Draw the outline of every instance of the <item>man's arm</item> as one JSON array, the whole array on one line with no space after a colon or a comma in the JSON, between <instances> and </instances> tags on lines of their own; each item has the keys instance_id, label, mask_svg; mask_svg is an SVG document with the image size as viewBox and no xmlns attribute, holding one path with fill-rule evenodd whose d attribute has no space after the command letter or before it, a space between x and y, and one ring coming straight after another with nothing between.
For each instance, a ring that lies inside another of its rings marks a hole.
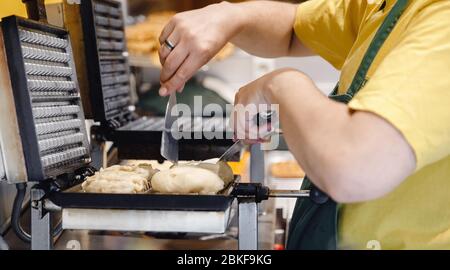
<instances>
[{"instance_id":1,"label":"man's arm","mask_svg":"<svg viewBox=\"0 0 450 270\"><path fill-rule=\"evenodd\" d=\"M236 97L235 103L245 105L251 103L257 91L262 91L267 102L273 104L279 104L280 110L280 122L289 148L314 183L338 202L345 203L369 200L380 197L390 192L414 171L416 163L414 152L400 132L393 126L382 118L372 113L360 111L353 112L344 104L333 101L328 98L319 91L311 80L304 74L294 70L285 69L274 72L242 88Z\"/></svg>"},{"instance_id":2,"label":"man's arm","mask_svg":"<svg viewBox=\"0 0 450 270\"><path fill-rule=\"evenodd\" d=\"M262 57L304 56L310 55L313 53L302 45L294 33L293 28L298 5L294 4L269 1L254 1L236 4L241 14L246 14L241 30L238 34L231 39L231 42L251 54Z\"/></svg>"},{"instance_id":3,"label":"man's arm","mask_svg":"<svg viewBox=\"0 0 450 270\"><path fill-rule=\"evenodd\" d=\"M159 52L162 68L160 79L162 84L160 95L167 95L176 90L181 91L185 82L193 76L195 72L210 60L227 42L231 41L239 47L254 55L265 57L295 56L310 55L308 49L300 44L294 34L293 27L297 5L291 4L267 1L253 1L244 3L232 4L227 2L211 5L201 9L180 13L174 16L165 27L160 36L160 43L164 44L167 39L176 46L172 51L166 46L162 45Z\"/></svg>"}]
</instances>

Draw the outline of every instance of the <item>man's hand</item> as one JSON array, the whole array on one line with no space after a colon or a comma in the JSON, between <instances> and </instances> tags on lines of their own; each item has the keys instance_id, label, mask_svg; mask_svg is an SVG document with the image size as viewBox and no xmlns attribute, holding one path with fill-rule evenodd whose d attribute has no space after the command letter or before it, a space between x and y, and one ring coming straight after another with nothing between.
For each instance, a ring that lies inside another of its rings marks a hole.
<instances>
[{"instance_id":1,"label":"man's hand","mask_svg":"<svg viewBox=\"0 0 450 270\"><path fill-rule=\"evenodd\" d=\"M195 72L210 60L236 33L242 24L242 15L239 11L237 6L226 2L218 4L214 4L201 9L184 12L175 15L164 28L160 36L159 40L162 45L159 52L162 68L160 79L162 85L159 94L165 96L175 91L181 91L187 80L193 76ZM172 51L165 43L166 40L175 46Z\"/></svg>"},{"instance_id":2,"label":"man's hand","mask_svg":"<svg viewBox=\"0 0 450 270\"><path fill-rule=\"evenodd\" d=\"M267 136L272 130L272 124L264 124L257 126L258 117L270 111L274 113L272 121L278 121L278 108L273 106L265 95L269 85L270 85L276 81L278 76L286 71L282 69L270 73L242 87L235 96L234 107L230 121L234 129L235 138L239 139L243 139L245 143L250 144L257 143L268 140Z\"/></svg>"},{"instance_id":3,"label":"man's hand","mask_svg":"<svg viewBox=\"0 0 450 270\"><path fill-rule=\"evenodd\" d=\"M241 3L229 3L225 2L208 6L204 8L181 13L174 16L164 28L160 36L161 47L159 54L162 67L160 80L161 84L160 95L165 96L175 91L181 91L185 83L229 41L244 50L254 55L262 57L303 56L313 54L297 40L293 30L297 5L272 1L249 1ZM173 50L163 43L167 41L174 46Z\"/></svg>"}]
</instances>

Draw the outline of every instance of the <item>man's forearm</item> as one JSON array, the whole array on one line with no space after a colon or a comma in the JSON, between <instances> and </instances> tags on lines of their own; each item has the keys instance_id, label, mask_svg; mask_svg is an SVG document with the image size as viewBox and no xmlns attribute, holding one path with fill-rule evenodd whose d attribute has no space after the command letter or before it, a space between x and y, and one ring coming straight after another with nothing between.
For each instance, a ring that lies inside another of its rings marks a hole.
<instances>
[{"instance_id":1,"label":"man's forearm","mask_svg":"<svg viewBox=\"0 0 450 270\"><path fill-rule=\"evenodd\" d=\"M271 103L279 104L280 108L280 121L282 125L283 133L291 151L316 185L323 190L327 191L327 185L328 175L332 174L333 157L338 157L333 153L336 149L336 143L344 143L335 140L337 131L336 127L342 125L338 123L342 117L337 118L335 114L339 111L339 114L345 113L343 106L336 105L316 89L313 83L304 75L295 71L291 71L282 75L274 81L266 95Z\"/></svg>"},{"instance_id":2,"label":"man's forearm","mask_svg":"<svg viewBox=\"0 0 450 270\"><path fill-rule=\"evenodd\" d=\"M270 1L252 1L236 4L232 4L236 15L231 17L240 20L240 28L236 35L231 40L234 44L251 54L262 57L279 57L291 55L301 56L311 54L309 50L299 44L294 34L293 29L297 5L293 4ZM291 53L292 48L295 48L295 53Z\"/></svg>"},{"instance_id":3,"label":"man's forearm","mask_svg":"<svg viewBox=\"0 0 450 270\"><path fill-rule=\"evenodd\" d=\"M400 133L390 124L378 116L368 112L351 112L346 105L331 100L321 93L307 76L296 71L287 71L278 77L268 86L269 90L265 91L269 102L280 104L280 119L284 135L291 151L315 184L321 189L329 194L336 200L342 202L352 202L373 199L386 194L403 181L415 169L415 161L414 154L409 145Z\"/></svg>"}]
</instances>

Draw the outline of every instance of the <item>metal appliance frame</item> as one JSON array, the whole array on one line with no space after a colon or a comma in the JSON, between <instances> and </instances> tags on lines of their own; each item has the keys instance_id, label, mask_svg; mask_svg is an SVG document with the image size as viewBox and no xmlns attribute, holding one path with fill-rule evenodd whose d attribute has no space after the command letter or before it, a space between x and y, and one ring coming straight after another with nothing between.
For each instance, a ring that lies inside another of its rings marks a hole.
<instances>
[{"instance_id":1,"label":"metal appliance frame","mask_svg":"<svg viewBox=\"0 0 450 270\"><path fill-rule=\"evenodd\" d=\"M233 197L237 199L238 207L238 246L239 250L258 250L258 206L260 202L271 197L286 197L309 198L309 191L303 191L280 193L276 191L270 196L268 188L263 185L265 177L264 158L264 153L261 149L259 144L252 146L250 160L250 178L257 180L252 183L242 184L242 189L234 189L231 193ZM53 242L51 228L52 221L51 219L52 211L60 211L61 207L49 200L43 190L38 188L33 188L31 192L32 206L32 249L47 250L53 248Z\"/></svg>"},{"instance_id":2,"label":"metal appliance frame","mask_svg":"<svg viewBox=\"0 0 450 270\"><path fill-rule=\"evenodd\" d=\"M41 181L55 177L68 171L73 171L86 165L90 160L89 155L85 155L83 160L77 163L59 168L55 168L50 171L46 171L41 161L37 134L34 116L33 115L32 98L28 89L25 65L19 33L19 28L25 28L48 33L67 40L68 44L66 50L68 55L72 55L69 33L65 29L15 16L11 16L3 18L1 24L5 49L7 53L7 60L10 78L13 91L18 127L22 134L26 134L29 136L20 136L24 158L26 166L28 181ZM78 96L75 103L80 107L80 111L76 113L77 117L82 123L79 131L85 135L82 142L83 147L88 148L87 134L85 129L83 112L81 108L81 101ZM75 89L79 91L76 73L73 73L70 77L75 84ZM70 68L75 71L73 58L68 62Z\"/></svg>"}]
</instances>

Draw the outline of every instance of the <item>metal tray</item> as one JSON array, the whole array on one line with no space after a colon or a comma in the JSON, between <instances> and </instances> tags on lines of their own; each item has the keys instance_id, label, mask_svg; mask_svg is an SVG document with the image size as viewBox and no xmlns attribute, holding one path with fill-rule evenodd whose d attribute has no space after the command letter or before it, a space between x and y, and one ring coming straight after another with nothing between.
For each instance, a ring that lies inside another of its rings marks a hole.
<instances>
[{"instance_id":1,"label":"metal tray","mask_svg":"<svg viewBox=\"0 0 450 270\"><path fill-rule=\"evenodd\" d=\"M62 210L62 225L64 229L91 230L123 231L152 232L162 232L205 233L221 234L225 233L231 218L234 214L233 208L229 207L224 211L198 211L164 210L132 210L110 209L88 209L66 208Z\"/></svg>"},{"instance_id":2,"label":"metal tray","mask_svg":"<svg viewBox=\"0 0 450 270\"><path fill-rule=\"evenodd\" d=\"M178 194L165 194L155 193L150 190L149 192L136 194L118 194L96 193L90 193L82 192L81 184L61 192L52 192L48 197L53 203L63 208L96 209L111 209L134 210L168 210L191 211L225 211L230 207L234 199L231 195L234 187L239 181L239 176L236 176L234 181L227 186L223 191L215 195Z\"/></svg>"}]
</instances>

